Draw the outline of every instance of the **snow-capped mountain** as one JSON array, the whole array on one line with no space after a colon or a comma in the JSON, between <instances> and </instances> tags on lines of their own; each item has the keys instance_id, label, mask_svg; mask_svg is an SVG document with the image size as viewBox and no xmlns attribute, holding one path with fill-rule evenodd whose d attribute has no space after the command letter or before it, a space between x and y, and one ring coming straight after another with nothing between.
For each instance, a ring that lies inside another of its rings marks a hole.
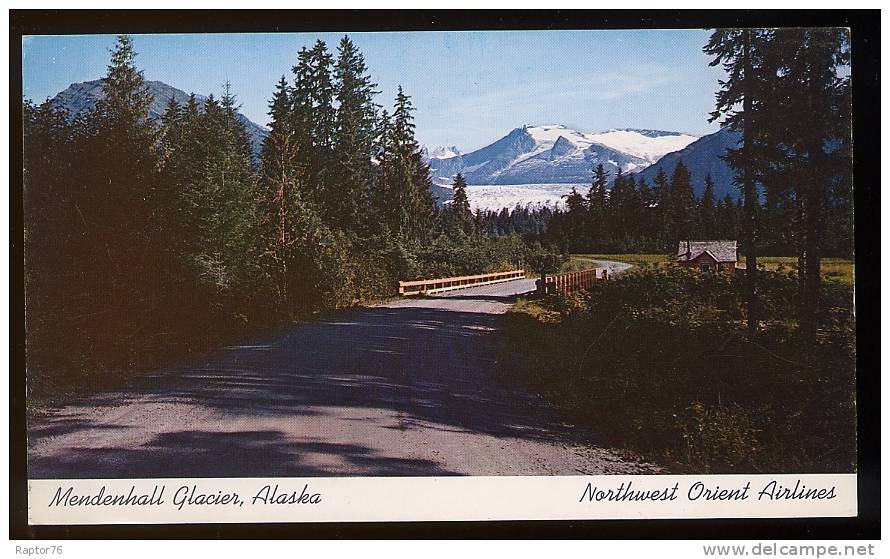
<instances>
[{"instance_id":1,"label":"snow-capped mountain","mask_svg":"<svg viewBox=\"0 0 890 559\"><path fill-rule=\"evenodd\" d=\"M83 111L91 110L99 100L104 98L101 79L84 82L74 83L53 98L52 102L67 109L73 117ZM146 84L155 98L149 108L149 116L153 119L160 119L164 112L171 98L176 100L179 104L185 104L190 94L159 81L147 81ZM263 140L268 133L266 129L250 120L242 114L238 113L239 120L244 123L251 138L254 153L259 153ZM197 102L203 103L206 97L202 95L196 95Z\"/></svg>"},{"instance_id":2,"label":"snow-capped mountain","mask_svg":"<svg viewBox=\"0 0 890 559\"><path fill-rule=\"evenodd\" d=\"M454 146L448 147L440 147L432 151L429 155L430 158L441 159L448 159L454 157L458 157L462 155L462 154L458 148Z\"/></svg>"},{"instance_id":3,"label":"snow-capped mountain","mask_svg":"<svg viewBox=\"0 0 890 559\"><path fill-rule=\"evenodd\" d=\"M667 153L683 149L698 137L682 133L632 129L612 130L595 134L587 134L559 125L517 127L506 136L483 148L463 155L455 148L439 149L428 155L433 181L439 184L450 184L455 174L461 172L470 185L527 184L589 184L593 168L601 163L610 174L620 168L627 173L649 166Z\"/></svg>"},{"instance_id":4,"label":"snow-capped mountain","mask_svg":"<svg viewBox=\"0 0 890 559\"><path fill-rule=\"evenodd\" d=\"M727 129L722 129L717 132L702 137L680 150L665 155L652 165L638 172L637 176L645 179L650 186L654 183L654 179L659 169L663 169L667 176L671 176L678 162L682 160L690 172L694 190L697 196L701 196L705 188L705 179L708 174L712 176L715 186L715 196L719 199L724 197L728 194L736 200L739 196L739 191L733 184L733 171L721 157L729 149L735 148L739 145L740 135Z\"/></svg>"}]
</instances>

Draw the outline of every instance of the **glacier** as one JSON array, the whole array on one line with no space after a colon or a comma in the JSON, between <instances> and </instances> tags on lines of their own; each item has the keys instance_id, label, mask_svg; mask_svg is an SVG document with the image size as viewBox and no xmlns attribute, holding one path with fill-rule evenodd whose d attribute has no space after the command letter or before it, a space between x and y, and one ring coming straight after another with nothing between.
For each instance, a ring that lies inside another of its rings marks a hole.
<instances>
[{"instance_id":1,"label":"glacier","mask_svg":"<svg viewBox=\"0 0 890 559\"><path fill-rule=\"evenodd\" d=\"M469 185L586 184L590 183L593 169L601 163L612 176L619 168L624 172L632 172L649 166L668 153L681 150L699 138L693 135L675 132L631 129L614 129L597 133L584 133L559 124L527 125L515 129L502 138L480 149L464 154L455 147L435 149L428 156L433 182L440 185L450 184L457 172L463 173Z\"/></svg>"}]
</instances>

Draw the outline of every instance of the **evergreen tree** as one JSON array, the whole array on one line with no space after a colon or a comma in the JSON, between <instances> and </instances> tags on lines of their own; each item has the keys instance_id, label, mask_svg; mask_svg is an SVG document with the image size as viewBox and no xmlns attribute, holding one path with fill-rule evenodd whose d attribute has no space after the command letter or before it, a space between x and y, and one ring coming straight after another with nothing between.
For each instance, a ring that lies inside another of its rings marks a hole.
<instances>
[{"instance_id":1,"label":"evergreen tree","mask_svg":"<svg viewBox=\"0 0 890 559\"><path fill-rule=\"evenodd\" d=\"M589 224L590 240L594 246L598 244L601 246L608 242L609 232L607 219L608 215L607 208L607 186L608 176L602 164L598 164L594 172L592 184L587 197L587 205L589 212Z\"/></svg>"},{"instance_id":2,"label":"evergreen tree","mask_svg":"<svg viewBox=\"0 0 890 559\"><path fill-rule=\"evenodd\" d=\"M132 296L136 291L153 290L147 283L161 276L147 271L166 268L161 260L166 256L163 249L168 243L167 213L163 206L168 194L161 191L156 176L157 160L156 143L158 129L147 113L153 99L142 74L135 66L136 55L132 39L124 34L117 39L106 74L102 81L104 95L87 118L86 147L77 172L87 190L79 206L89 222L94 225L88 233L93 241L94 265L105 272L96 276L105 278L110 290L125 298L140 299Z\"/></svg>"},{"instance_id":3,"label":"evergreen tree","mask_svg":"<svg viewBox=\"0 0 890 559\"><path fill-rule=\"evenodd\" d=\"M658 243L658 239L659 235L657 209L657 198L655 192L641 176L638 183L638 189L640 204L641 217L638 225L640 234L643 238L641 245L648 251L653 251L660 250Z\"/></svg>"},{"instance_id":4,"label":"evergreen tree","mask_svg":"<svg viewBox=\"0 0 890 559\"><path fill-rule=\"evenodd\" d=\"M325 303L331 302L331 286L342 283L343 266L330 258L343 248L343 243L324 223L315 206L315 190L308 187L310 162L302 156L302 151L312 149L304 136L292 129L295 112L299 107L287 102L290 96L284 78L279 83L270 105L270 133L264 144L262 155L262 172L259 183L258 206L258 224L261 234L259 263L270 288L270 298L274 303L277 314L292 317Z\"/></svg>"},{"instance_id":5,"label":"evergreen tree","mask_svg":"<svg viewBox=\"0 0 890 559\"><path fill-rule=\"evenodd\" d=\"M849 76L839 76L839 70L850 64L849 31L841 28L794 28L775 31L771 52L777 83L771 96L767 96L769 120L768 134L772 132L772 144L778 144L780 155L772 160L773 166L784 166L797 202L800 241L801 307L801 325L809 337L813 338L821 300L821 260L825 236L823 230L826 212L839 192L841 201L847 198L851 182L850 153L850 95Z\"/></svg>"},{"instance_id":6,"label":"evergreen tree","mask_svg":"<svg viewBox=\"0 0 890 559\"><path fill-rule=\"evenodd\" d=\"M609 199L609 206L611 214L611 226L617 236L626 247L630 244L636 235L642 215L642 206L638 191L636 190L635 179L631 176L625 176L619 167L614 180Z\"/></svg>"},{"instance_id":7,"label":"evergreen tree","mask_svg":"<svg viewBox=\"0 0 890 559\"><path fill-rule=\"evenodd\" d=\"M705 179L705 187L699 207L700 208L699 219L699 229L702 235L706 239L714 239L716 234L715 210L714 187L713 180L709 172Z\"/></svg>"},{"instance_id":8,"label":"evergreen tree","mask_svg":"<svg viewBox=\"0 0 890 559\"><path fill-rule=\"evenodd\" d=\"M670 210L671 203L670 194L670 185L668 177L663 167L659 167L653 182L653 196L656 201L656 205L654 213L654 220L658 225L658 234L656 240L659 250L675 251L677 247L671 245L675 240L668 235Z\"/></svg>"},{"instance_id":9,"label":"evergreen tree","mask_svg":"<svg viewBox=\"0 0 890 559\"><path fill-rule=\"evenodd\" d=\"M684 240L689 238L694 234L696 201L692 184L692 179L688 169L681 159L677 164L671 178L671 189L674 230L677 240Z\"/></svg>"},{"instance_id":10,"label":"evergreen tree","mask_svg":"<svg viewBox=\"0 0 890 559\"><path fill-rule=\"evenodd\" d=\"M756 279L757 269L756 218L759 202L757 188L757 157L767 124L764 111L760 110L759 99L763 99L769 86L765 81L768 72L764 70L769 31L743 28L739 29L717 29L712 34L703 52L713 57L710 66L722 65L728 75L727 79L720 82L721 89L716 96L716 107L708 120L712 122L724 116L722 125L742 134L740 148L729 150L725 158L736 173L736 183L741 187L745 210L742 245L746 261L745 283L748 336L753 337L757 329L757 308Z\"/></svg>"},{"instance_id":11,"label":"evergreen tree","mask_svg":"<svg viewBox=\"0 0 890 559\"><path fill-rule=\"evenodd\" d=\"M464 233L468 233L472 231L472 214L466 190L467 186L466 182L462 174L458 173L455 177L453 184L453 195L451 203L446 214L449 228L454 231L460 231Z\"/></svg>"},{"instance_id":12,"label":"evergreen tree","mask_svg":"<svg viewBox=\"0 0 890 559\"><path fill-rule=\"evenodd\" d=\"M330 187L334 178L331 174L334 167L333 147L336 116L334 107L333 58L323 41L318 40L311 49L302 48L298 55L298 64L292 68L295 78L290 97L292 103L290 128L296 136L299 163L305 170L307 177L306 183L313 200L325 216L333 214L338 193Z\"/></svg>"},{"instance_id":13,"label":"evergreen tree","mask_svg":"<svg viewBox=\"0 0 890 559\"><path fill-rule=\"evenodd\" d=\"M269 175L276 168L288 174L293 174L293 168L281 168L282 161L288 161L295 165L297 161L296 155L298 148L291 115L292 107L290 93L286 80L283 75L277 84L269 105L268 113L270 117L269 128L269 133L264 139L261 154L261 166L264 174ZM292 152L284 157L275 151L279 146Z\"/></svg>"},{"instance_id":14,"label":"evergreen tree","mask_svg":"<svg viewBox=\"0 0 890 559\"><path fill-rule=\"evenodd\" d=\"M423 159L422 151L414 136L413 108L409 98L399 86L396 98L391 124L387 124L386 132L380 144L388 149L382 151L387 159L380 170L387 175L380 191L384 198L382 218L389 230L399 238L414 240L429 238L434 231L436 220L438 216L434 199L430 189L431 185L428 166Z\"/></svg>"},{"instance_id":15,"label":"evergreen tree","mask_svg":"<svg viewBox=\"0 0 890 559\"><path fill-rule=\"evenodd\" d=\"M373 150L377 165L371 195L372 208L378 233L390 234L391 216L392 208L389 207L389 202L394 196L392 180L395 157L392 144L392 121L388 110L382 109L378 123Z\"/></svg>"},{"instance_id":16,"label":"evergreen tree","mask_svg":"<svg viewBox=\"0 0 890 559\"><path fill-rule=\"evenodd\" d=\"M377 107L373 101L376 86L367 74L367 68L363 57L355 45L347 36L340 41L334 73L337 106L333 145L336 168L335 175L336 195L331 198L333 215L336 225L352 230L357 230L362 220L369 217L370 189L373 179L373 168L372 159L377 113Z\"/></svg>"},{"instance_id":17,"label":"evergreen tree","mask_svg":"<svg viewBox=\"0 0 890 559\"><path fill-rule=\"evenodd\" d=\"M572 252L583 250L587 242L585 236L588 214L587 205L585 197L578 193L574 186L569 194L565 195L564 232L565 238L564 245Z\"/></svg>"}]
</instances>

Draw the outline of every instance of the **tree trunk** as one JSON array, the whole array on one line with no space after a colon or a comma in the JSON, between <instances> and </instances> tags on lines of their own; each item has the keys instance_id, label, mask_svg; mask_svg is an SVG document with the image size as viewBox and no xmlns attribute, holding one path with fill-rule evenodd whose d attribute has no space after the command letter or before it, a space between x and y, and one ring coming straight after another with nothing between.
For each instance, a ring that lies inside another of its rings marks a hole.
<instances>
[{"instance_id":1,"label":"tree trunk","mask_svg":"<svg viewBox=\"0 0 890 559\"><path fill-rule=\"evenodd\" d=\"M794 224L794 243L797 250L798 292L798 299L799 317L803 321L804 305L804 295L806 288L806 279L807 275L806 262L806 245L805 243L806 231L805 205L803 199L797 198L795 205L796 212Z\"/></svg>"},{"instance_id":2,"label":"tree trunk","mask_svg":"<svg viewBox=\"0 0 890 559\"><path fill-rule=\"evenodd\" d=\"M820 312L822 279L821 274L821 238L823 199L823 187L819 170L821 166L821 146L817 147L815 143L811 147L809 164L810 168L809 179L805 195L806 212L805 219L805 255L804 259L805 273L803 284L801 323L801 331L806 339L813 341L816 334L818 318Z\"/></svg>"},{"instance_id":3,"label":"tree trunk","mask_svg":"<svg viewBox=\"0 0 890 559\"><path fill-rule=\"evenodd\" d=\"M821 119L823 114L822 93L819 88L820 78L816 73L817 69L811 66L808 76L809 86L808 94L810 114L815 116L807 144L807 166L804 174L807 178L804 196L806 206L805 227L805 259L806 275L802 300L801 332L808 341L815 341L818 319L820 311L822 280L821 273L821 246L824 193L824 163L823 140L824 134Z\"/></svg>"},{"instance_id":4,"label":"tree trunk","mask_svg":"<svg viewBox=\"0 0 890 559\"><path fill-rule=\"evenodd\" d=\"M751 30L746 30L744 36L743 53L744 77L746 84L746 89L743 101L743 110L745 117L743 128L743 147L744 152L743 183L744 205L743 228L743 250L746 261L746 265L744 289L747 315L747 331L749 338L754 337L757 330L758 316L756 286L757 266L756 241L755 237L756 225L756 213L757 195L755 185L752 160L753 130L752 126L754 85L752 77L751 44Z\"/></svg>"}]
</instances>

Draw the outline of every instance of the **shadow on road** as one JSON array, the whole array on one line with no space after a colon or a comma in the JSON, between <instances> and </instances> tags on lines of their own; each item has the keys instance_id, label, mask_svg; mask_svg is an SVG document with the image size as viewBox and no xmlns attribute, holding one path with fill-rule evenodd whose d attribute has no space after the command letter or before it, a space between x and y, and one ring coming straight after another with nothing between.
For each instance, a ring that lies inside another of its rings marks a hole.
<instances>
[{"instance_id":1,"label":"shadow on road","mask_svg":"<svg viewBox=\"0 0 890 559\"><path fill-rule=\"evenodd\" d=\"M106 448L74 449L60 457L34 459L29 466L37 471L48 470L65 473L65 478L128 478L197 477L257 477L330 476L332 471L303 463L304 456L324 454L335 456L339 461L372 471L376 475L406 476L417 475L453 475L433 462L426 460L379 456L371 448L359 445L317 442L296 442L288 440L285 433L278 431L211 432L186 430L180 432L160 435L140 449L114 447Z\"/></svg>"},{"instance_id":2,"label":"shadow on road","mask_svg":"<svg viewBox=\"0 0 890 559\"><path fill-rule=\"evenodd\" d=\"M364 444L333 444L322 441L324 433L303 431L300 423L310 416L324 422L326 413L343 417L358 409L382 409L401 420L385 428L406 431L420 429L481 433L495 436L565 442L577 436L536 399L495 379L497 364L496 315L429 308L399 307L346 312L315 323L298 326L270 339L221 349L197 362L152 373L126 394L125 401L187 406L206 411L219 418L217 429L183 423L175 432L153 432L151 417L140 427L118 425L109 420L89 420L91 407L115 400L107 395L80 403L36 422L29 429L29 446L54 445L54 452L29 453L29 476L35 478L66 477L76 478L331 475L304 462L306 454L327 455L361 475L446 475L450 473L431 461L393 457ZM138 444L64 444L65 438L89 431L96 438L95 430L136 431ZM258 420L271 421L280 428L261 430L239 427L239 423Z\"/></svg>"}]
</instances>

